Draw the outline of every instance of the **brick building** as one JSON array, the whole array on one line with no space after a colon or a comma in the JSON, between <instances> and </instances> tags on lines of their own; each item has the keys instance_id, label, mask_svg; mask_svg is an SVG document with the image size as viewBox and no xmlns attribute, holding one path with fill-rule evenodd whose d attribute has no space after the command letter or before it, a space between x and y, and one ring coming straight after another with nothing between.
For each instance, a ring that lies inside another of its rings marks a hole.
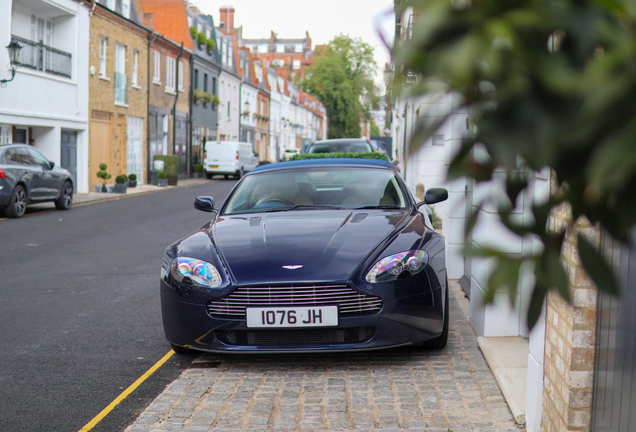
<instances>
[{"instance_id":1,"label":"brick building","mask_svg":"<svg viewBox=\"0 0 636 432\"><path fill-rule=\"evenodd\" d=\"M269 125L270 103L270 91L267 79L267 73L262 61L252 54L249 54L250 66L253 70L252 77L253 84L258 88L257 101L257 106L255 107L254 114L256 122L255 152L259 154L259 161L269 160Z\"/></svg>"},{"instance_id":2,"label":"brick building","mask_svg":"<svg viewBox=\"0 0 636 432\"><path fill-rule=\"evenodd\" d=\"M142 184L146 176L146 139L148 87L148 69L147 46L148 32L141 24L134 1L124 8L120 2L114 4L115 10L108 9L108 2L103 0L95 6L90 22L89 62L90 66L89 91L90 125L89 152L89 184L91 189L103 181L95 176L101 162L108 165L107 171L113 176L109 183L115 182L115 176L121 174L136 174Z\"/></svg>"},{"instance_id":3,"label":"brick building","mask_svg":"<svg viewBox=\"0 0 636 432\"><path fill-rule=\"evenodd\" d=\"M220 25L224 32L236 35L239 46L249 48L252 54L256 55L263 63L274 68L277 74L287 80L299 75L302 80L305 75L305 69L312 64L314 57L311 38L307 31L304 38L279 38L276 32L271 31L269 38L255 39L244 39L242 33L242 26L238 27L234 27L234 17L235 9L231 6L224 6L220 8Z\"/></svg>"},{"instance_id":4,"label":"brick building","mask_svg":"<svg viewBox=\"0 0 636 432\"><path fill-rule=\"evenodd\" d=\"M189 169L188 144L188 124L190 120L190 59L194 46L188 25L186 7L184 0L138 0L139 15L144 26L151 31L148 41L149 57L149 68L148 156L148 164L150 164L154 155L179 155L179 176L186 176Z\"/></svg>"}]
</instances>

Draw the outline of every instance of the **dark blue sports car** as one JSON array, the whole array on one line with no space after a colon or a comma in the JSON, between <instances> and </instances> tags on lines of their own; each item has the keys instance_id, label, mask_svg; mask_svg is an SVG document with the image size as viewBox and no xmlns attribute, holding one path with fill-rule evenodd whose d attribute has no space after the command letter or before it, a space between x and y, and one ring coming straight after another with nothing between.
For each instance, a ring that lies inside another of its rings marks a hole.
<instances>
[{"instance_id":1,"label":"dark blue sports car","mask_svg":"<svg viewBox=\"0 0 636 432\"><path fill-rule=\"evenodd\" d=\"M442 348L447 344L449 317L444 238L434 230L423 205L444 201L448 195L446 189L429 189L424 202L416 203L393 165L383 161L356 159L319 159L265 165L250 172L237 184L221 207L216 210L212 197L197 197L194 208L214 213L212 220L197 231L167 248L161 271L161 301L165 335L174 350L181 353L193 350L217 352L299 352L367 350L417 344L430 348Z\"/></svg>"}]
</instances>

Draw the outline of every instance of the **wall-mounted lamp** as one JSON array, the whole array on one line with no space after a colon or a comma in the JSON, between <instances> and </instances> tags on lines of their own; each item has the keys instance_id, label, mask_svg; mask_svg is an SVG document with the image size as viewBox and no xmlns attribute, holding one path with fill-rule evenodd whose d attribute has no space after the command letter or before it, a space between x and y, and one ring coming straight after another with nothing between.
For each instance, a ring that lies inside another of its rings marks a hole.
<instances>
[{"instance_id":1,"label":"wall-mounted lamp","mask_svg":"<svg viewBox=\"0 0 636 432\"><path fill-rule=\"evenodd\" d=\"M13 80L17 69L20 65L20 53L22 46L15 41L12 40L10 44L6 47L9 53L10 65L9 65L11 72L11 79L0 80L0 87L5 88L7 83Z\"/></svg>"}]
</instances>

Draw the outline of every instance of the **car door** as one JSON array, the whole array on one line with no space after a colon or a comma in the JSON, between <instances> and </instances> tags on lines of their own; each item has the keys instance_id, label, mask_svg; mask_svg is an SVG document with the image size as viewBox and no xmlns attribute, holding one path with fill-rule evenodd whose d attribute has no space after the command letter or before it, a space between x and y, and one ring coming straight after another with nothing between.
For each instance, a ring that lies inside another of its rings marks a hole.
<instances>
[{"instance_id":1,"label":"car door","mask_svg":"<svg viewBox=\"0 0 636 432\"><path fill-rule=\"evenodd\" d=\"M63 179L61 174L53 171L49 160L36 150L29 147L27 149L35 164L41 168L40 180L38 188L40 189L42 199L46 200L55 199L59 197Z\"/></svg>"},{"instance_id":2,"label":"car door","mask_svg":"<svg viewBox=\"0 0 636 432\"><path fill-rule=\"evenodd\" d=\"M25 147L21 146L13 148L14 152L11 156L12 163L16 165L14 169L16 173L16 177L23 181L26 186L28 200L33 200L37 201L42 199L42 192L40 186L42 173L42 169L40 166L36 165Z\"/></svg>"}]
</instances>

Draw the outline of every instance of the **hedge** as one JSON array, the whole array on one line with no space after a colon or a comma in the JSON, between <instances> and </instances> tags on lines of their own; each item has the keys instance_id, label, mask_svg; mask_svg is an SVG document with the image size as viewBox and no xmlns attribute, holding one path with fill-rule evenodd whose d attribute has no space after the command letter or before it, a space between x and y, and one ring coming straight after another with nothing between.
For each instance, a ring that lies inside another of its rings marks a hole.
<instances>
[{"instance_id":1,"label":"hedge","mask_svg":"<svg viewBox=\"0 0 636 432\"><path fill-rule=\"evenodd\" d=\"M164 161L164 171L167 176L178 176L178 156L174 155L170 156L160 155L155 155L153 158L153 162L156 160L160 160Z\"/></svg>"},{"instance_id":2,"label":"hedge","mask_svg":"<svg viewBox=\"0 0 636 432\"><path fill-rule=\"evenodd\" d=\"M357 152L350 152L348 153L320 153L302 154L298 154L290 156L288 160L291 161L312 159L333 158L349 158L370 159L374 159L388 161L390 162L388 158L384 153L374 152L361 153Z\"/></svg>"}]
</instances>

